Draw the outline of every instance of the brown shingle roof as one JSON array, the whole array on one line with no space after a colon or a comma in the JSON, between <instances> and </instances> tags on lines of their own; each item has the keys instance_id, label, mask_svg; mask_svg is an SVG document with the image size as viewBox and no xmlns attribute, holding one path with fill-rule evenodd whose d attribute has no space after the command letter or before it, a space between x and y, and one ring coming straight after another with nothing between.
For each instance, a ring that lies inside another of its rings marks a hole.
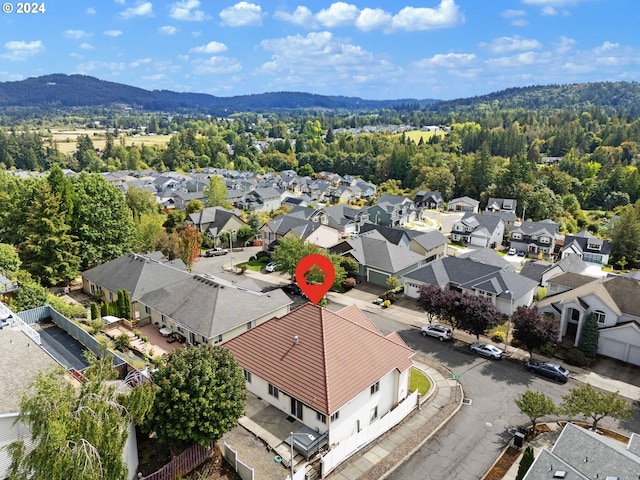
<instances>
[{"instance_id":1,"label":"brown shingle roof","mask_svg":"<svg viewBox=\"0 0 640 480\"><path fill-rule=\"evenodd\" d=\"M307 405L326 415L331 415L353 398L393 369L404 370L410 367L414 351L397 338L388 338L364 325L362 321L354 321L341 315L311 304L307 304L280 318L274 318L226 342L223 346L230 350L242 367L272 384L282 391L302 401ZM357 317L351 309L341 312L352 318Z\"/></svg>"}]
</instances>

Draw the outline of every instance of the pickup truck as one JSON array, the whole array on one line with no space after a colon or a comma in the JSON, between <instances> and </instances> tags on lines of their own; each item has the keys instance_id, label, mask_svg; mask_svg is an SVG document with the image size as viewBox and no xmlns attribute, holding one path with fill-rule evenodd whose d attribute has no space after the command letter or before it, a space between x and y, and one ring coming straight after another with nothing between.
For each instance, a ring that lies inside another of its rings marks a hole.
<instances>
[{"instance_id":1,"label":"pickup truck","mask_svg":"<svg viewBox=\"0 0 640 480\"><path fill-rule=\"evenodd\" d=\"M214 247L216 248L208 249L205 253L205 257L209 257L225 255L228 254L228 250L218 247Z\"/></svg>"}]
</instances>

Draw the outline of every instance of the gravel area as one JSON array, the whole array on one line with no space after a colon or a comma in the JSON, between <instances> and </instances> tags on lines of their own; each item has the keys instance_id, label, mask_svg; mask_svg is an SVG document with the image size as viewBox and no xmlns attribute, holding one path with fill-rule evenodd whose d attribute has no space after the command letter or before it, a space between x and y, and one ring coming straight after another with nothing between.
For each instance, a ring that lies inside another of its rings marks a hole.
<instances>
[{"instance_id":1,"label":"gravel area","mask_svg":"<svg viewBox=\"0 0 640 480\"><path fill-rule=\"evenodd\" d=\"M238 452L238 458L244 463L254 469L255 478L261 480L282 480L288 473L288 469L281 463L277 463L274 459L276 452L270 451L265 443L243 427L237 426L225 434L220 442L221 447L224 440L232 449Z\"/></svg>"}]
</instances>

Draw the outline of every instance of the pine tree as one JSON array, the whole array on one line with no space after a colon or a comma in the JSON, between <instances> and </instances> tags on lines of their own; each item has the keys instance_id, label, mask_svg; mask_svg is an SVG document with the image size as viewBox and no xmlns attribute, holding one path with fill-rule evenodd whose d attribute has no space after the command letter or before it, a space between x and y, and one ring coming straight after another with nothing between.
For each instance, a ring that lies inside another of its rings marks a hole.
<instances>
[{"instance_id":1,"label":"pine tree","mask_svg":"<svg viewBox=\"0 0 640 480\"><path fill-rule=\"evenodd\" d=\"M598 352L599 332L597 320L596 316L592 313L589 313L586 318L583 325L578 347L588 358L595 358Z\"/></svg>"},{"instance_id":2,"label":"pine tree","mask_svg":"<svg viewBox=\"0 0 640 480\"><path fill-rule=\"evenodd\" d=\"M519 466L518 472L515 480L522 480L528 471L530 467L534 461L534 454L532 446L528 446L525 450L521 459Z\"/></svg>"}]
</instances>

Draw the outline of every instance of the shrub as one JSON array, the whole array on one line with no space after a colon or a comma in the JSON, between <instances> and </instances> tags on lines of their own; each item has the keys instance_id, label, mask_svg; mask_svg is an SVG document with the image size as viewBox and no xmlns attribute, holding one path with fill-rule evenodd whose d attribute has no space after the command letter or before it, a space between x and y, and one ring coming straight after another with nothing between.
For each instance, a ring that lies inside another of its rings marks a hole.
<instances>
[{"instance_id":1,"label":"shrub","mask_svg":"<svg viewBox=\"0 0 640 480\"><path fill-rule=\"evenodd\" d=\"M493 342L499 343L503 343L504 341L504 333L499 331L498 331L494 333L491 338Z\"/></svg>"},{"instance_id":2,"label":"shrub","mask_svg":"<svg viewBox=\"0 0 640 480\"><path fill-rule=\"evenodd\" d=\"M347 290L354 288L356 285L356 281L354 278L348 277L349 278L345 278L342 283L343 288Z\"/></svg>"},{"instance_id":3,"label":"shrub","mask_svg":"<svg viewBox=\"0 0 640 480\"><path fill-rule=\"evenodd\" d=\"M555 345L551 343L548 343L540 347L540 353L546 356L553 356L553 355L555 351Z\"/></svg>"},{"instance_id":4,"label":"shrub","mask_svg":"<svg viewBox=\"0 0 640 480\"><path fill-rule=\"evenodd\" d=\"M115 345L117 349L123 351L127 350L130 346L130 341L129 336L125 334L122 334L117 337L114 340Z\"/></svg>"},{"instance_id":5,"label":"shrub","mask_svg":"<svg viewBox=\"0 0 640 480\"><path fill-rule=\"evenodd\" d=\"M92 335L94 335L101 331L101 330L103 326L103 322L99 317L98 319L92 320L89 324L89 330Z\"/></svg>"},{"instance_id":6,"label":"shrub","mask_svg":"<svg viewBox=\"0 0 640 480\"><path fill-rule=\"evenodd\" d=\"M510 342L509 342L512 347L518 348L522 347L523 344L522 343L519 339L515 338L511 338Z\"/></svg>"},{"instance_id":7,"label":"shrub","mask_svg":"<svg viewBox=\"0 0 640 480\"><path fill-rule=\"evenodd\" d=\"M384 300L383 304L381 305L385 308L388 308L391 304L392 303L388 300Z\"/></svg>"},{"instance_id":8,"label":"shrub","mask_svg":"<svg viewBox=\"0 0 640 480\"><path fill-rule=\"evenodd\" d=\"M250 262L252 262L256 261L256 256L251 256L249 259Z\"/></svg>"},{"instance_id":9,"label":"shrub","mask_svg":"<svg viewBox=\"0 0 640 480\"><path fill-rule=\"evenodd\" d=\"M566 353L565 360L568 364L579 367L583 367L587 366L588 362L586 357L582 351L576 348L572 348Z\"/></svg>"},{"instance_id":10,"label":"shrub","mask_svg":"<svg viewBox=\"0 0 640 480\"><path fill-rule=\"evenodd\" d=\"M256 260L266 260L270 259L270 255L268 252L264 251L259 251L256 255Z\"/></svg>"},{"instance_id":11,"label":"shrub","mask_svg":"<svg viewBox=\"0 0 640 480\"><path fill-rule=\"evenodd\" d=\"M390 302L390 304L392 304L396 302L397 298L394 292L390 290L390 291L385 292L382 297L384 300Z\"/></svg>"}]
</instances>

